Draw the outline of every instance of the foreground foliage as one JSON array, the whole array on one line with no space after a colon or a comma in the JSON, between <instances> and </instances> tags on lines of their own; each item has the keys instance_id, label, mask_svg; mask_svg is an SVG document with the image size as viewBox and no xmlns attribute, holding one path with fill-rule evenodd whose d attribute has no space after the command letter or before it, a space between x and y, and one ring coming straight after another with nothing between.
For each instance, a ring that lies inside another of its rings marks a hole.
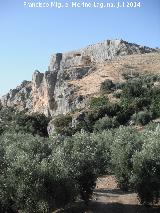
<instances>
[{"instance_id":1,"label":"foreground foliage","mask_svg":"<svg viewBox=\"0 0 160 213\"><path fill-rule=\"evenodd\" d=\"M124 190L132 190L137 192L141 203L147 205L157 203L159 198L160 186L160 160L159 156L160 148L160 128L157 126L151 130L147 130L143 132L139 133L137 131L127 127L121 127L118 129L108 131L104 131L100 133L76 133L73 137L51 139L43 138L29 134L24 134L8 133L0 137L0 212L16 212L19 208L23 213L43 212L48 213L57 208L63 207L73 202L78 199L83 199L87 205L92 195L96 180L99 175L103 175L109 173L115 174L120 188Z\"/></svg>"},{"instance_id":2,"label":"foreground foliage","mask_svg":"<svg viewBox=\"0 0 160 213\"><path fill-rule=\"evenodd\" d=\"M144 143L141 151L140 152L136 152L133 157L133 172L131 181L133 182L135 190L139 193L138 194L141 204L148 205L152 203L153 204L158 203L160 196L160 154L159 156L160 150L160 129L158 126L155 131L147 131L144 133L144 137L145 143Z\"/></svg>"},{"instance_id":3,"label":"foreground foliage","mask_svg":"<svg viewBox=\"0 0 160 213\"><path fill-rule=\"evenodd\" d=\"M114 139L112 144L111 147L111 156L112 170L114 173L118 182L119 187L123 190L127 192L130 188L130 179L133 169L132 157L135 152L141 150L141 147L143 142L141 134L132 129L127 127L127 128L122 127L116 131L114 135Z\"/></svg>"},{"instance_id":4,"label":"foreground foliage","mask_svg":"<svg viewBox=\"0 0 160 213\"><path fill-rule=\"evenodd\" d=\"M105 152L98 143L98 141L94 139L87 133L77 134L71 138L66 138L65 140L41 138L37 136L35 137L29 134L24 134L8 133L0 137L1 168L0 173L0 204L1 212L15 212L19 209L26 213L41 212L51 212L51 210L62 207L72 202L76 199L80 198L84 200L86 204L87 204L95 186L95 182L100 172L104 171L106 164L102 165L99 163L106 159Z\"/></svg>"},{"instance_id":5,"label":"foreground foliage","mask_svg":"<svg viewBox=\"0 0 160 213\"><path fill-rule=\"evenodd\" d=\"M0 141L2 158L1 169L0 183L1 187L1 192L0 203L2 208L1 212L9 211L19 209L23 210L25 212L49 212L55 206L63 206L73 199L74 195L74 187L71 186L72 182L69 176L68 172L69 170L64 166L62 161L58 161L59 157L58 152L55 152L53 144L39 137L34 137L31 135L12 134L8 134L3 136Z\"/></svg>"}]
</instances>

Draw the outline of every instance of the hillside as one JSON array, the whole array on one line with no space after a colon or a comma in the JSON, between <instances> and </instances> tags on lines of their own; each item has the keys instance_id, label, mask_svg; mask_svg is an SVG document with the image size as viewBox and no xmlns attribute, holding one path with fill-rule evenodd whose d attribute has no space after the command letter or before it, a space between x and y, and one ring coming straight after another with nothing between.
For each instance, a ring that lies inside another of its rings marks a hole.
<instances>
[{"instance_id":1,"label":"hillside","mask_svg":"<svg viewBox=\"0 0 160 213\"><path fill-rule=\"evenodd\" d=\"M99 94L99 90L101 83L108 78L114 82L118 82L122 81L122 73L135 71L140 72L158 73L160 69L160 54L157 49L141 46L136 44L132 44L122 40L106 40L104 42L92 45L85 48L67 53L58 53L52 56L48 67L48 71L41 73L38 71L34 72L31 82L25 81L15 89L11 89L10 92L1 98L2 105L15 107L20 110L27 110L29 113L34 112L41 112L48 116L52 115L65 114L78 108L80 109L85 107L88 102L88 97Z\"/></svg>"},{"instance_id":2,"label":"hillside","mask_svg":"<svg viewBox=\"0 0 160 213\"><path fill-rule=\"evenodd\" d=\"M122 82L123 80L122 74L125 73L130 73L135 72L142 73L155 74L160 73L160 53L150 53L146 54L138 54L123 56L117 57L113 59L96 65L95 68L94 72L91 73L81 79L80 79L72 81L69 82L79 88L77 92L78 95L85 95L83 96L98 94L100 90L100 86L103 81L107 79L109 79L116 83L117 82Z\"/></svg>"}]
</instances>

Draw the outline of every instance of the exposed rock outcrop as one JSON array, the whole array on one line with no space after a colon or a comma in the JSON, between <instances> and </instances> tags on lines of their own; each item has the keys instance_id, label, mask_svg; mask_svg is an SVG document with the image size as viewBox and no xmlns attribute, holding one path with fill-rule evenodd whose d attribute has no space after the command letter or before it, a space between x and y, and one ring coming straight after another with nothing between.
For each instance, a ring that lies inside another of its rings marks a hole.
<instances>
[{"instance_id":1,"label":"exposed rock outcrop","mask_svg":"<svg viewBox=\"0 0 160 213\"><path fill-rule=\"evenodd\" d=\"M117 56L129 55L134 54L140 54L152 52L157 50L143 46L142 46L135 44L129 43L125 41L121 40L107 40L103 42L93 45L89 45L88 47L75 51L70 52L68 53L52 55L49 67L50 72L54 70L58 67L63 70L68 69L71 67L78 67L90 65L91 62L99 63L108 60L112 59Z\"/></svg>"},{"instance_id":2,"label":"exposed rock outcrop","mask_svg":"<svg viewBox=\"0 0 160 213\"><path fill-rule=\"evenodd\" d=\"M94 73L98 64L106 62L118 57L135 54L140 54L156 52L158 50L150 48L129 43L122 40L106 40L104 42L89 46L85 48L67 53L58 53L52 56L48 67L48 71L44 73L40 73L39 71L35 71L32 78L32 82L24 81L20 86L15 89L11 90L8 94L2 97L1 101L3 106L11 106L16 107L21 110L25 109L31 112L39 112L43 113L47 115L52 115L65 114L78 108L84 108L86 105L88 97L84 94L79 96L77 92L80 88L75 84L71 82L75 81L79 81L88 75Z\"/></svg>"},{"instance_id":3,"label":"exposed rock outcrop","mask_svg":"<svg viewBox=\"0 0 160 213\"><path fill-rule=\"evenodd\" d=\"M16 87L16 89L11 89L7 95L2 96L1 101L2 106L4 107L8 106L9 107L14 107L18 109L18 110L22 110L26 109L27 111L31 112L33 108L32 99L32 82L30 81L23 81L21 85Z\"/></svg>"}]
</instances>

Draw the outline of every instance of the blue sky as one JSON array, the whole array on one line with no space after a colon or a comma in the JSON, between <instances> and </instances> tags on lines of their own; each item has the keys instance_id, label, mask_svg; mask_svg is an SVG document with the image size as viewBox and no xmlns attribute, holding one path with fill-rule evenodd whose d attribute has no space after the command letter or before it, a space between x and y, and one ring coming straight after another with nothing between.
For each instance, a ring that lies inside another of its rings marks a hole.
<instances>
[{"instance_id":1,"label":"blue sky","mask_svg":"<svg viewBox=\"0 0 160 213\"><path fill-rule=\"evenodd\" d=\"M104 9L86 8L76 9L70 8L64 9L42 8L28 8L24 7L23 2L36 2L37 0L1 0L0 5L0 96L6 93L9 89L14 88L24 80L31 80L33 71L37 69L43 72L47 70L48 65L51 54L58 52L63 52L87 46L86 45L109 39L121 38L125 40L143 45L154 47L160 47L160 0L141 0L141 8L119 8L121 9L111 8ZM97 2L118 2L115 0L94 0ZM71 0L57 0L57 2L71 2ZM44 2L50 2L53 0L38 0ZM83 0L79 0L79 2L83 2Z\"/></svg>"}]
</instances>

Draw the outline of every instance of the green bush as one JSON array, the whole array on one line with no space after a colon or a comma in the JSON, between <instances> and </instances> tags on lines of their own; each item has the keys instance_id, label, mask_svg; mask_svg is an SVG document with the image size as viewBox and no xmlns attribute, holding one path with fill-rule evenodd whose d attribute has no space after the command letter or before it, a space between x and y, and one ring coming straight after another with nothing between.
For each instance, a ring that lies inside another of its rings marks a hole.
<instances>
[{"instance_id":1,"label":"green bush","mask_svg":"<svg viewBox=\"0 0 160 213\"><path fill-rule=\"evenodd\" d=\"M96 180L99 175L108 171L108 166L110 159L109 147L112 140L112 133L106 132L99 135L84 133L78 133L71 137L63 139L54 138L54 139L43 138L27 134L18 134L12 133L1 136L0 141L0 202L1 213L12 211L19 209L25 213L39 212L48 213L57 208L61 208L77 199L80 196L85 202L87 204L92 195Z\"/></svg>"},{"instance_id":2,"label":"green bush","mask_svg":"<svg viewBox=\"0 0 160 213\"><path fill-rule=\"evenodd\" d=\"M77 184L78 190L81 197L85 202L87 204L92 195L95 184L97 177L97 172L98 168L96 166L96 158L95 156L96 152L96 148L92 142L90 135L87 133L77 133L71 138L65 139L63 145L64 152L62 153L65 153L65 161L69 163L70 166L71 164L71 169L70 173L74 179Z\"/></svg>"},{"instance_id":3,"label":"green bush","mask_svg":"<svg viewBox=\"0 0 160 213\"><path fill-rule=\"evenodd\" d=\"M150 98L142 97L136 97L134 98L126 99L126 98L121 100L121 111L117 114L117 118L120 124L124 125L131 119L135 120L134 121L140 117L142 118L142 117L146 115L146 123L147 121L147 114L149 122L152 118L152 113L149 113L147 110L151 111L150 110L150 106L151 102ZM140 111L143 111L147 113L143 113ZM138 123L138 119L136 122ZM144 120L144 124L145 126L145 122ZM142 122L143 124L143 119ZM140 121L139 123L141 123Z\"/></svg>"},{"instance_id":4,"label":"green bush","mask_svg":"<svg viewBox=\"0 0 160 213\"><path fill-rule=\"evenodd\" d=\"M106 116L106 115L110 117L115 116L121 111L121 107L120 105L116 103L112 103L108 102L107 104L96 108L97 109L93 109L85 113L85 126L87 123L87 128L84 129L87 131L92 132L94 128L95 123L99 121L98 120Z\"/></svg>"},{"instance_id":5,"label":"green bush","mask_svg":"<svg viewBox=\"0 0 160 213\"><path fill-rule=\"evenodd\" d=\"M144 134L144 139L145 143L144 143L141 151L134 154L133 161L133 170L132 181L131 181L134 186L134 187L138 194L141 204L147 205L152 204L158 203L160 195L160 154L159 156L160 150L160 128L158 127L153 131L146 131Z\"/></svg>"},{"instance_id":6,"label":"green bush","mask_svg":"<svg viewBox=\"0 0 160 213\"><path fill-rule=\"evenodd\" d=\"M155 131L156 129L157 127L158 129L159 124L154 122L151 122L145 126L145 131Z\"/></svg>"},{"instance_id":7,"label":"green bush","mask_svg":"<svg viewBox=\"0 0 160 213\"><path fill-rule=\"evenodd\" d=\"M108 104L108 98L104 96L100 96L102 97L95 97L91 99L90 104L90 108L93 109L97 109L104 106Z\"/></svg>"},{"instance_id":8,"label":"green bush","mask_svg":"<svg viewBox=\"0 0 160 213\"><path fill-rule=\"evenodd\" d=\"M150 109L153 114L154 119L155 118L160 117L160 95L156 95L156 96L153 100L152 98L152 102L150 108Z\"/></svg>"},{"instance_id":9,"label":"green bush","mask_svg":"<svg viewBox=\"0 0 160 213\"><path fill-rule=\"evenodd\" d=\"M0 113L0 135L7 131L11 131L13 130L15 126L13 120L15 113L15 109L14 109L10 107L4 107L6 108L1 108Z\"/></svg>"},{"instance_id":10,"label":"green bush","mask_svg":"<svg viewBox=\"0 0 160 213\"><path fill-rule=\"evenodd\" d=\"M113 93L113 97L114 97L118 99L122 98L121 97L122 91L121 90L117 90Z\"/></svg>"},{"instance_id":11,"label":"green bush","mask_svg":"<svg viewBox=\"0 0 160 213\"><path fill-rule=\"evenodd\" d=\"M110 171L110 143L111 145L113 139L112 132L106 131L100 134L96 134L94 133L90 134L85 132L81 133L77 133L71 137L65 139L62 145L63 150L64 161L70 165L71 169L70 173L71 175L74 179L77 184L78 190L80 195L83 200L87 203L91 197L95 186L96 180L99 175L103 175L107 173L106 172Z\"/></svg>"},{"instance_id":12,"label":"green bush","mask_svg":"<svg viewBox=\"0 0 160 213\"><path fill-rule=\"evenodd\" d=\"M122 96L126 98L130 98L144 96L142 95L146 92L147 88L144 87L143 82L141 79L135 79L127 81L123 89Z\"/></svg>"},{"instance_id":13,"label":"green bush","mask_svg":"<svg viewBox=\"0 0 160 213\"><path fill-rule=\"evenodd\" d=\"M141 138L139 133L132 129L127 127L121 127L115 132L113 142L111 146L111 159L112 169L115 175L118 182L119 187L123 190L126 191L130 189L130 179L132 172L133 165L132 164L132 156L136 151L141 149L142 143Z\"/></svg>"},{"instance_id":14,"label":"green bush","mask_svg":"<svg viewBox=\"0 0 160 213\"><path fill-rule=\"evenodd\" d=\"M112 91L112 88L113 90L115 86L113 82L111 82L113 81L108 79L106 80L105 81L101 83L100 90L102 93L108 93Z\"/></svg>"},{"instance_id":15,"label":"green bush","mask_svg":"<svg viewBox=\"0 0 160 213\"><path fill-rule=\"evenodd\" d=\"M131 106L135 113L136 112L141 111L145 109L149 108L149 107L151 103L151 101L150 97L138 97L130 100L130 108Z\"/></svg>"},{"instance_id":16,"label":"green bush","mask_svg":"<svg viewBox=\"0 0 160 213\"><path fill-rule=\"evenodd\" d=\"M47 129L50 119L48 118L43 114L34 113L29 115L24 113L23 111L21 112L16 112L14 117L13 120L15 123L15 127L14 127L16 132L19 133L31 133L33 135L38 135L42 137L48 137L48 133Z\"/></svg>"},{"instance_id":17,"label":"green bush","mask_svg":"<svg viewBox=\"0 0 160 213\"><path fill-rule=\"evenodd\" d=\"M141 111L132 115L131 120L136 124L146 125L147 124L152 120L152 113L148 111Z\"/></svg>"},{"instance_id":18,"label":"green bush","mask_svg":"<svg viewBox=\"0 0 160 213\"><path fill-rule=\"evenodd\" d=\"M158 82L160 81L160 77L159 74L145 74L147 75L142 75L141 78L145 83L151 83L159 81Z\"/></svg>"},{"instance_id":19,"label":"green bush","mask_svg":"<svg viewBox=\"0 0 160 213\"><path fill-rule=\"evenodd\" d=\"M55 131L57 134L66 135L72 135L71 122L72 124L72 117L69 115L59 115L53 119L53 122L52 120L55 130Z\"/></svg>"},{"instance_id":20,"label":"green bush","mask_svg":"<svg viewBox=\"0 0 160 213\"><path fill-rule=\"evenodd\" d=\"M108 104L104 106L99 108L98 112L99 114L99 118L101 118L105 116L105 115L110 116L112 117L117 115L117 113L121 111L121 106L117 103L113 103L109 102Z\"/></svg>"},{"instance_id":21,"label":"green bush","mask_svg":"<svg viewBox=\"0 0 160 213\"><path fill-rule=\"evenodd\" d=\"M69 115L58 115L54 120L53 122L55 126L55 127L60 128L66 127L71 123L72 119L73 118Z\"/></svg>"},{"instance_id":22,"label":"green bush","mask_svg":"<svg viewBox=\"0 0 160 213\"><path fill-rule=\"evenodd\" d=\"M104 132L96 133L92 133L91 136L92 143L93 143L96 149L95 158L96 156L96 162L95 166L96 166L98 171L97 174L102 175L110 174L111 172L111 146L113 142L114 136L114 135L113 131L102 131Z\"/></svg>"},{"instance_id":23,"label":"green bush","mask_svg":"<svg viewBox=\"0 0 160 213\"><path fill-rule=\"evenodd\" d=\"M2 108L2 110L0 110L0 134L7 132L12 132L30 133L34 135L39 135L44 137L48 137L47 127L50 119L48 118L43 114L34 113L29 115L24 112L26 111L21 111L21 112L9 107L5 107L7 108Z\"/></svg>"},{"instance_id":24,"label":"green bush","mask_svg":"<svg viewBox=\"0 0 160 213\"><path fill-rule=\"evenodd\" d=\"M1 159L0 182L0 203L2 207L3 211L1 212L11 211L14 209L19 209L26 213L39 212L47 213L56 208L61 207L72 201L75 197L75 185L68 172L69 170L67 166L63 160L60 156L54 143L45 139L38 137L33 137L32 135L12 134L8 134L1 137L0 142Z\"/></svg>"},{"instance_id":25,"label":"green bush","mask_svg":"<svg viewBox=\"0 0 160 213\"><path fill-rule=\"evenodd\" d=\"M133 113L133 109L129 107L130 108L122 109L119 113L118 111L116 118L117 116L117 121L118 121L120 125L126 125L129 121Z\"/></svg>"},{"instance_id":26,"label":"green bush","mask_svg":"<svg viewBox=\"0 0 160 213\"><path fill-rule=\"evenodd\" d=\"M97 121L96 122L94 126L94 131L100 131L107 130L113 128L115 128L119 126L119 124L116 118L117 117L113 117L111 118L107 116L102 118L101 118Z\"/></svg>"}]
</instances>

